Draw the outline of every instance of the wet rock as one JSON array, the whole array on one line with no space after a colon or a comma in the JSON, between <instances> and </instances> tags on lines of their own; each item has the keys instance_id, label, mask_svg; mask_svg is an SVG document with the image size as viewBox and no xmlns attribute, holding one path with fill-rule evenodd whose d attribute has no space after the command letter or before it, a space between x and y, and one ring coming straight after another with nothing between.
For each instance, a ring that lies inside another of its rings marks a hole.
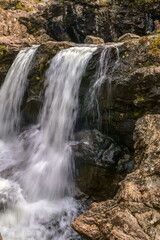
<instances>
[{"instance_id":1,"label":"wet rock","mask_svg":"<svg viewBox=\"0 0 160 240\"><path fill-rule=\"evenodd\" d=\"M104 44L104 40L102 38L91 36L87 36L84 41L84 43L89 44Z\"/></svg>"},{"instance_id":2,"label":"wet rock","mask_svg":"<svg viewBox=\"0 0 160 240\"><path fill-rule=\"evenodd\" d=\"M45 73L48 67L50 62L55 55L61 50L71 47L75 46L74 45L73 43L65 42L58 42L48 41L48 42L41 44L37 51L33 61L32 67L28 76L29 82L28 88L24 98L22 109L23 111L24 117L23 122L24 120L24 125L27 124L34 123L36 122L39 111L42 106L43 100L44 87Z\"/></svg>"},{"instance_id":3,"label":"wet rock","mask_svg":"<svg viewBox=\"0 0 160 240\"><path fill-rule=\"evenodd\" d=\"M159 66L160 62L159 53L159 35L151 35L153 36L143 37L139 39L126 41L118 46L119 52L119 64L112 77L112 86L110 90L108 80L111 76L109 71L107 72L106 79L101 86L99 95L97 97L99 104L99 114L96 109L85 117L88 117L87 121L92 124L92 127L97 127L97 122L92 120L92 115L95 114L95 119L99 118L98 114L100 115L103 131L112 134L114 133L119 136L123 144L132 149L134 144L133 133L135 127L135 123L137 119L148 113L154 114L160 112L159 91L160 87L159 78ZM117 56L113 47L110 56L110 70L114 66ZM110 102L108 102L108 93L111 97ZM84 105L82 111L85 110L86 105ZM94 79L94 75L92 72L92 79ZM97 58L96 63L100 60ZM93 82L89 85L92 86ZM89 79L88 75L86 79ZM96 68L92 70L95 71Z\"/></svg>"},{"instance_id":4,"label":"wet rock","mask_svg":"<svg viewBox=\"0 0 160 240\"><path fill-rule=\"evenodd\" d=\"M100 239L104 240L111 239L135 239L139 240L143 239L151 240L155 239L158 240L160 236L160 228L159 224L160 218L160 208L159 201L160 197L159 190L160 180L159 176L160 168L159 154L160 150L159 146L160 126L160 115L147 115L141 118L137 121L134 135L135 139L135 159L136 165L134 171L128 175L120 184L120 188L113 200L110 200L99 203L92 204L90 209L85 213L77 218L72 224L72 227L87 239Z\"/></svg>"},{"instance_id":5,"label":"wet rock","mask_svg":"<svg viewBox=\"0 0 160 240\"><path fill-rule=\"evenodd\" d=\"M9 69L12 64L12 63L18 52L18 51L14 49L9 47L5 44L0 44L0 86L2 85Z\"/></svg>"},{"instance_id":6,"label":"wet rock","mask_svg":"<svg viewBox=\"0 0 160 240\"><path fill-rule=\"evenodd\" d=\"M135 34L127 33L118 38L118 41L123 41L133 39L138 39L141 37Z\"/></svg>"},{"instance_id":7,"label":"wet rock","mask_svg":"<svg viewBox=\"0 0 160 240\"><path fill-rule=\"evenodd\" d=\"M97 199L101 199L110 198L114 196L118 188L118 183L125 175L129 169L129 163L131 159L127 151L124 147L119 146L112 138L105 136L97 130L92 130L88 131L82 131L75 134L75 142L72 143L72 146L74 154L76 169L78 169L77 176L77 181L78 185L81 190L92 198Z\"/></svg>"}]
</instances>

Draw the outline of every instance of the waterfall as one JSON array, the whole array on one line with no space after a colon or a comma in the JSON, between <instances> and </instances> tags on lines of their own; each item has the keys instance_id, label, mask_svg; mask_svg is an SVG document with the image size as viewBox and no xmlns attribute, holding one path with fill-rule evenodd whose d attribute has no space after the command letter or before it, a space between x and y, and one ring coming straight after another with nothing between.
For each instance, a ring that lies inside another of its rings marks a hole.
<instances>
[{"instance_id":1,"label":"waterfall","mask_svg":"<svg viewBox=\"0 0 160 240\"><path fill-rule=\"evenodd\" d=\"M95 48L83 47L75 47L73 48L62 51L54 57L46 74L46 89L44 106L39 120L40 130L37 131L35 135L29 135L29 140L30 146L28 149L28 166L23 178L24 187L28 193L31 200L42 198L54 199L58 199L71 194L73 191L73 185L72 172L73 164L71 160L71 149L68 143L69 137L71 136L74 126L77 114L79 88L81 80L88 62Z\"/></svg>"},{"instance_id":2,"label":"waterfall","mask_svg":"<svg viewBox=\"0 0 160 240\"><path fill-rule=\"evenodd\" d=\"M96 47L75 47L59 52L52 60L50 66L46 74L45 96L44 105L37 125L31 127L18 137L18 152L15 148L16 156L16 161L19 160L19 165L14 168L12 158L9 162L8 170L12 164L12 176L8 182L2 182L2 189L0 180L0 193L3 197L3 191L9 191L9 189L17 191L17 195L15 201L9 193L5 201L9 198L11 205L3 212L0 216L0 231L5 240L24 240L28 239L35 240L39 239L42 240L62 240L81 239L78 235L71 230L70 223L75 217L77 213L78 203L73 197L74 193L74 184L73 177L74 165L72 159L72 153L69 141L73 131L76 119L78 107L78 96L80 84L87 65ZM25 69L21 67L21 72ZM19 100L15 103L19 104ZM24 76L23 72L20 74Z\"/></svg>"},{"instance_id":3,"label":"waterfall","mask_svg":"<svg viewBox=\"0 0 160 240\"><path fill-rule=\"evenodd\" d=\"M20 109L25 89L26 89L27 83L27 78L32 60L37 49L37 46L33 46L32 48L27 48L19 52L10 69L2 86L0 90L0 138L2 139L11 138L19 129L21 117L20 113Z\"/></svg>"},{"instance_id":4,"label":"waterfall","mask_svg":"<svg viewBox=\"0 0 160 240\"><path fill-rule=\"evenodd\" d=\"M101 117L101 112L100 110L98 98L102 89L103 84L107 81L107 90L106 88L107 96L107 103L109 115L109 120L110 118L111 97L111 89L112 83L114 79L114 74L117 69L118 69L119 65L119 48L118 48L120 44L116 44L114 45L109 45L104 48L101 53L94 78L92 82L86 97L86 111L90 112L94 119L96 119L98 129L101 129L102 120ZM116 56L115 61L112 56L112 51L115 50Z\"/></svg>"}]
</instances>

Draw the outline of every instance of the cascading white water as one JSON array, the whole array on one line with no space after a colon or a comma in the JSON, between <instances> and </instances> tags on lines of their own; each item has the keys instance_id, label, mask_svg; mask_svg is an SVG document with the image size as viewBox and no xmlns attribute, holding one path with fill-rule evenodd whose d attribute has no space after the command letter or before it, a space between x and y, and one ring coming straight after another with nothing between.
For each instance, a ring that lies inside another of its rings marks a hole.
<instances>
[{"instance_id":1,"label":"cascading white water","mask_svg":"<svg viewBox=\"0 0 160 240\"><path fill-rule=\"evenodd\" d=\"M13 63L0 90L0 138L4 140L4 138L10 138L19 130L21 114L20 116L20 108L25 90L27 85L27 79L30 68L30 65L33 57L36 51L38 46L34 46L31 48L27 48L23 50L20 51Z\"/></svg>"},{"instance_id":2,"label":"cascading white water","mask_svg":"<svg viewBox=\"0 0 160 240\"><path fill-rule=\"evenodd\" d=\"M45 100L39 122L40 126L40 130L36 134L29 136L30 145L28 149L28 165L23 178L23 184L31 200L47 198L48 199L58 199L71 194L73 191L73 185L72 172L73 164L71 160L71 149L68 143L69 138L72 133L77 114L79 86L87 64L95 48L83 47L75 47L73 48L62 51L53 58L49 69L46 74L47 78L46 84L47 86L45 96Z\"/></svg>"},{"instance_id":3,"label":"cascading white water","mask_svg":"<svg viewBox=\"0 0 160 240\"><path fill-rule=\"evenodd\" d=\"M97 116L94 117L98 120L96 120L97 124L97 128L100 129L101 127L101 115L100 111L98 98L101 90L101 88L104 82L107 81L108 85L107 90L106 88L107 94L107 103L109 111L110 111L111 97L111 86L113 79L114 72L116 71L119 66L119 49L118 47L122 44L116 44L112 45L108 45L102 50L99 61L95 76L92 82L88 93L86 99L86 108L88 112L91 112ZM112 58L111 53L114 48L115 50L116 55L116 59L115 62Z\"/></svg>"},{"instance_id":4,"label":"cascading white water","mask_svg":"<svg viewBox=\"0 0 160 240\"><path fill-rule=\"evenodd\" d=\"M12 205L4 212L0 216L0 231L5 240L24 240L28 239L33 240L63 240L80 239L77 235L70 230L69 223L73 220L77 213L77 203L73 198L74 190L73 171L74 165L72 161L71 149L69 145L69 139L72 133L76 119L78 104L78 93L81 80L88 62L96 48L94 47L75 47L59 52L53 59L47 72L45 100L44 104L38 125L31 128L22 134L19 138L18 148L21 148L16 155L19 161L19 165L12 169L12 181L16 179L24 191L16 190L19 192L16 201L11 201ZM15 187L9 182L2 184L4 192L5 186L9 189L17 189L17 182ZM8 170L12 164L12 160L9 160Z\"/></svg>"}]
</instances>

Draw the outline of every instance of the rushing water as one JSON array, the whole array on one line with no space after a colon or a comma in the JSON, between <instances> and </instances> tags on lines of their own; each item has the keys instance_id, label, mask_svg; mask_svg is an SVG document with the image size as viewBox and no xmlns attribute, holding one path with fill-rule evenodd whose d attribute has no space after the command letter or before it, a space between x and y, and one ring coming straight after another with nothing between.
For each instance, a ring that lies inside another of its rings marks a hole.
<instances>
[{"instance_id":1,"label":"rushing water","mask_svg":"<svg viewBox=\"0 0 160 240\"><path fill-rule=\"evenodd\" d=\"M70 223L77 215L79 204L73 197L75 192L75 188L73 179L74 167L72 160L72 152L69 144L69 140L73 130L76 118L78 106L78 93L81 80L88 62L96 48L84 47L74 47L60 52L54 57L46 74L46 88L44 105L37 125L30 128L18 136L17 138L15 134L14 142L9 140L10 134L14 136L13 132L18 130L10 120L7 124L10 131L6 130L5 134L1 135L0 148L0 172L4 179L0 179L0 208L3 210L0 215L0 232L5 240L77 240L81 238L69 227ZM15 71L22 71L16 76L23 75L25 79L18 90L24 92L24 87L27 75L22 72L28 72L31 59L28 55L27 49L21 60L24 64ZM3 89L3 95L8 94L9 87L11 91L17 91L8 85ZM14 124L18 118L18 125L20 120L19 111L17 110L19 116L12 114ZM19 109L20 101L23 94L16 97L20 99L15 102L17 105L16 109ZM12 67L18 65L18 59L16 59ZM4 109L1 119L6 114ZM7 136L7 139L2 136Z\"/></svg>"},{"instance_id":2,"label":"rushing water","mask_svg":"<svg viewBox=\"0 0 160 240\"><path fill-rule=\"evenodd\" d=\"M19 130L21 114L20 116L20 108L25 90L27 85L27 79L32 59L37 49L37 46L31 48L22 50L20 51L12 65L7 75L3 85L0 90L0 138L4 139L5 138L10 138Z\"/></svg>"},{"instance_id":3,"label":"rushing water","mask_svg":"<svg viewBox=\"0 0 160 240\"><path fill-rule=\"evenodd\" d=\"M117 69L119 66L119 48L118 48L120 44L113 44L115 45L111 45L105 46L101 53L98 65L96 71L95 76L92 82L88 93L87 92L86 103L86 109L92 114L94 119L96 119L98 129L101 129L101 115L98 98L100 94L104 82L107 82L107 90L106 88L107 94L107 102L109 113L109 119L110 117L111 94L111 90L112 82L114 79L114 74ZM115 50L115 61L113 58L113 50Z\"/></svg>"}]
</instances>

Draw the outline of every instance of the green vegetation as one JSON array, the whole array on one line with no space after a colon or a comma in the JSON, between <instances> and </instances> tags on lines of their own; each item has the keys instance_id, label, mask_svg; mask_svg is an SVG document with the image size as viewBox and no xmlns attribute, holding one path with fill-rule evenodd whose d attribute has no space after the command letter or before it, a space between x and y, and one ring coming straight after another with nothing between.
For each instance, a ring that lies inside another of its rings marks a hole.
<instances>
[{"instance_id":1,"label":"green vegetation","mask_svg":"<svg viewBox=\"0 0 160 240\"><path fill-rule=\"evenodd\" d=\"M160 0L135 0L136 3L159 3L160 1Z\"/></svg>"},{"instance_id":2,"label":"green vegetation","mask_svg":"<svg viewBox=\"0 0 160 240\"><path fill-rule=\"evenodd\" d=\"M43 2L40 0L35 0L33 1L37 4Z\"/></svg>"},{"instance_id":3,"label":"green vegetation","mask_svg":"<svg viewBox=\"0 0 160 240\"><path fill-rule=\"evenodd\" d=\"M18 2L15 7L17 9L25 10L25 8L20 4L22 3Z\"/></svg>"},{"instance_id":4,"label":"green vegetation","mask_svg":"<svg viewBox=\"0 0 160 240\"><path fill-rule=\"evenodd\" d=\"M109 2L105 1L102 3L101 2L101 6L105 7L108 6L109 6Z\"/></svg>"},{"instance_id":5,"label":"green vegetation","mask_svg":"<svg viewBox=\"0 0 160 240\"><path fill-rule=\"evenodd\" d=\"M135 106L136 105L141 102L144 102L144 98L139 96L138 95L134 101Z\"/></svg>"},{"instance_id":6,"label":"green vegetation","mask_svg":"<svg viewBox=\"0 0 160 240\"><path fill-rule=\"evenodd\" d=\"M8 47L7 47L4 45L0 45L0 56L6 54L8 51Z\"/></svg>"},{"instance_id":7,"label":"green vegetation","mask_svg":"<svg viewBox=\"0 0 160 240\"><path fill-rule=\"evenodd\" d=\"M41 57L43 58L39 59L39 65L38 72L41 74L43 71L45 67L45 63L44 65L45 61L45 58Z\"/></svg>"},{"instance_id":8,"label":"green vegetation","mask_svg":"<svg viewBox=\"0 0 160 240\"><path fill-rule=\"evenodd\" d=\"M15 9L17 9L25 11L32 11L34 9L32 8L27 7L23 6L19 1L15 6Z\"/></svg>"},{"instance_id":9,"label":"green vegetation","mask_svg":"<svg viewBox=\"0 0 160 240\"><path fill-rule=\"evenodd\" d=\"M133 117L136 118L140 117L141 115L141 113L137 112L133 112Z\"/></svg>"},{"instance_id":10,"label":"green vegetation","mask_svg":"<svg viewBox=\"0 0 160 240\"><path fill-rule=\"evenodd\" d=\"M150 52L152 56L158 56L160 53L160 35L157 36L157 37L153 39L151 43L149 48L149 52Z\"/></svg>"}]
</instances>

